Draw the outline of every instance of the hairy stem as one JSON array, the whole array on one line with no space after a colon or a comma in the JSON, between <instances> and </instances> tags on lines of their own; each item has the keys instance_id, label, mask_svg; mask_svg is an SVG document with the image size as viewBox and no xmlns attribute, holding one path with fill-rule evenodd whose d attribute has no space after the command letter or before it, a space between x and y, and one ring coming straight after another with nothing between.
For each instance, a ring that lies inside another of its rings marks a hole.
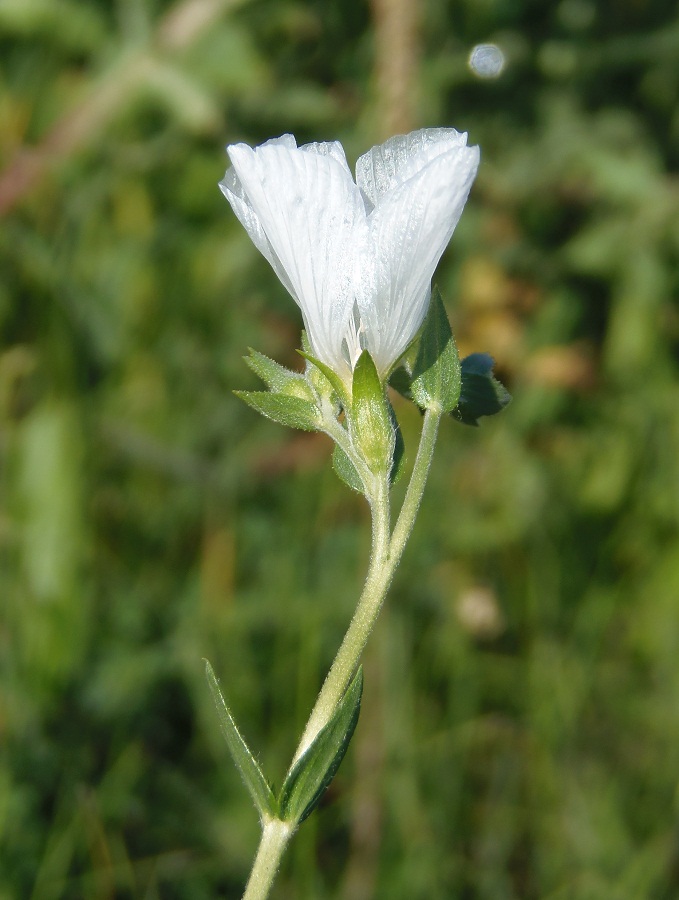
<instances>
[{"instance_id":1,"label":"hairy stem","mask_svg":"<svg viewBox=\"0 0 679 900\"><path fill-rule=\"evenodd\" d=\"M393 532L390 521L389 484L387 477L375 478L368 493L372 516L372 542L369 566L363 590L354 615L314 706L292 763L299 759L325 725L330 721L355 672L414 524L430 468L441 416L440 412L426 411L420 442L410 481ZM265 821L260 844L243 900L266 900L283 854L294 831L294 825L276 820Z\"/></svg>"},{"instance_id":2,"label":"hairy stem","mask_svg":"<svg viewBox=\"0 0 679 900\"><path fill-rule=\"evenodd\" d=\"M313 708L294 758L294 763L303 754L318 733L329 720L355 673L359 660L382 604L393 573L393 567L389 565L390 515L388 482L386 476L377 483L370 500L372 516L372 544L369 566L363 590L353 617Z\"/></svg>"},{"instance_id":3,"label":"hairy stem","mask_svg":"<svg viewBox=\"0 0 679 900\"><path fill-rule=\"evenodd\" d=\"M268 896L284 852L294 832L294 827L289 823L285 823L275 818L264 823L260 843L246 887L242 900L265 900Z\"/></svg>"}]
</instances>

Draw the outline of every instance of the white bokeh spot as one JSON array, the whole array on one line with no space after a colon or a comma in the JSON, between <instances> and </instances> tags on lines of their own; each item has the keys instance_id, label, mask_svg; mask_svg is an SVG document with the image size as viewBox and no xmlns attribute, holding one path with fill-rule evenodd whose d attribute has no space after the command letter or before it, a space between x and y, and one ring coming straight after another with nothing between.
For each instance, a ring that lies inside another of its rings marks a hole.
<instances>
[{"instance_id":1,"label":"white bokeh spot","mask_svg":"<svg viewBox=\"0 0 679 900\"><path fill-rule=\"evenodd\" d=\"M504 69L506 61L504 54L498 46L493 44L479 44L474 47L471 52L469 58L469 65L471 69L479 78L490 79L499 77Z\"/></svg>"}]
</instances>

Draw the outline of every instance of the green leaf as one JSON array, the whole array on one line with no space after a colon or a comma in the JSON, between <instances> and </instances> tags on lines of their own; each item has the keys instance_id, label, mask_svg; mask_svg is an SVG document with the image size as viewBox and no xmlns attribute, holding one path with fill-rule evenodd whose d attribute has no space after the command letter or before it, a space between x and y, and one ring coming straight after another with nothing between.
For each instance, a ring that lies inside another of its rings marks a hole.
<instances>
[{"instance_id":1,"label":"green leaf","mask_svg":"<svg viewBox=\"0 0 679 900\"><path fill-rule=\"evenodd\" d=\"M450 412L457 407L460 394L461 382L461 373L459 357L445 309L438 289L434 287L428 312L420 339L417 357L414 365L410 391L415 402L422 408Z\"/></svg>"},{"instance_id":2,"label":"green leaf","mask_svg":"<svg viewBox=\"0 0 679 900\"><path fill-rule=\"evenodd\" d=\"M480 417L493 415L499 412L511 402L511 395L493 375L494 359L487 353L474 353L464 358L461 363L462 377L462 386L458 405L452 412L453 417L464 424L478 426Z\"/></svg>"},{"instance_id":3,"label":"green leaf","mask_svg":"<svg viewBox=\"0 0 679 900\"><path fill-rule=\"evenodd\" d=\"M385 390L380 380L374 363L368 351L364 350L357 361L353 376L351 409L347 412L350 432L353 444L363 457L372 472L389 471L392 466L395 441L395 434Z\"/></svg>"},{"instance_id":4,"label":"green leaf","mask_svg":"<svg viewBox=\"0 0 679 900\"><path fill-rule=\"evenodd\" d=\"M345 452L335 443L332 458L332 462L334 470L340 479L353 490L363 494L365 493L365 488L359 474L354 465Z\"/></svg>"},{"instance_id":5,"label":"green leaf","mask_svg":"<svg viewBox=\"0 0 679 900\"><path fill-rule=\"evenodd\" d=\"M205 659L207 680L215 703L222 731L233 759L258 811L261 819L274 817L277 813L277 803L273 793L259 766L240 733L222 694L214 672L209 662Z\"/></svg>"},{"instance_id":6,"label":"green leaf","mask_svg":"<svg viewBox=\"0 0 679 900\"><path fill-rule=\"evenodd\" d=\"M244 401L256 410L274 421L287 426L308 431L319 430L322 424L321 418L316 405L308 400L279 393L243 391L234 391L235 395Z\"/></svg>"},{"instance_id":7,"label":"green leaf","mask_svg":"<svg viewBox=\"0 0 679 900\"><path fill-rule=\"evenodd\" d=\"M359 716L363 682L362 666L360 667L330 720L287 774L279 796L279 815L282 820L296 824L300 823L313 811L338 769L353 735Z\"/></svg>"}]
</instances>

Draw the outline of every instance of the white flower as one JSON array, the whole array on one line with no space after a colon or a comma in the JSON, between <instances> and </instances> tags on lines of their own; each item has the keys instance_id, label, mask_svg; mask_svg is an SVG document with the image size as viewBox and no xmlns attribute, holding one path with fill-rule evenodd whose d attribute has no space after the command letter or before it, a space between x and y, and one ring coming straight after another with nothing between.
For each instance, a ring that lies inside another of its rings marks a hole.
<instances>
[{"instance_id":1,"label":"white flower","mask_svg":"<svg viewBox=\"0 0 679 900\"><path fill-rule=\"evenodd\" d=\"M478 166L479 148L466 146L467 135L444 128L426 129L394 137L358 159L355 184L339 142L308 144L298 148L293 135L284 135L253 149L243 143L227 147L232 165L219 185L243 225L301 309L313 354L347 381L362 350L368 349L382 378L386 377L419 330L428 308L433 273L459 219Z\"/></svg>"}]
</instances>

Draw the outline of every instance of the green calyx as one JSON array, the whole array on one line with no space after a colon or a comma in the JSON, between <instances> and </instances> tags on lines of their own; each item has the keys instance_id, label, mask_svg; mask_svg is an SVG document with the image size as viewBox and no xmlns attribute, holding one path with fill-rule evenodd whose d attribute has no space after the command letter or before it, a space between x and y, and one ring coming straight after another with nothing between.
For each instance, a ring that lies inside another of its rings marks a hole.
<instances>
[{"instance_id":1,"label":"green calyx","mask_svg":"<svg viewBox=\"0 0 679 900\"><path fill-rule=\"evenodd\" d=\"M353 446L374 474L389 473L392 469L396 437L396 433L389 404L386 396L385 385L381 382L374 363L368 351L364 349L356 364L353 375L351 406L347 413L349 432Z\"/></svg>"},{"instance_id":2,"label":"green calyx","mask_svg":"<svg viewBox=\"0 0 679 900\"><path fill-rule=\"evenodd\" d=\"M269 390L263 391L234 391L237 396L257 411L276 422L286 426L308 431L323 430L323 415L320 407L318 395L305 373L294 372L251 348L249 356L245 357L246 364L264 382Z\"/></svg>"},{"instance_id":3,"label":"green calyx","mask_svg":"<svg viewBox=\"0 0 679 900\"><path fill-rule=\"evenodd\" d=\"M391 485L398 480L404 469L404 444L395 414L370 353L365 349L357 360L350 382L313 355L307 336L303 331L301 355L306 364L303 372L292 371L253 349L245 361L265 384L267 391L236 391L236 395L265 416L283 425L308 431L323 431L334 440L333 468L342 481L351 488L369 497L376 479L387 477ZM496 415L511 401L510 395L493 375L493 359L486 354L476 353L460 360L445 308L438 290L434 287L427 316L420 333L389 378L389 385L424 411L437 415L448 414L463 424L477 425L481 417Z\"/></svg>"}]
</instances>

